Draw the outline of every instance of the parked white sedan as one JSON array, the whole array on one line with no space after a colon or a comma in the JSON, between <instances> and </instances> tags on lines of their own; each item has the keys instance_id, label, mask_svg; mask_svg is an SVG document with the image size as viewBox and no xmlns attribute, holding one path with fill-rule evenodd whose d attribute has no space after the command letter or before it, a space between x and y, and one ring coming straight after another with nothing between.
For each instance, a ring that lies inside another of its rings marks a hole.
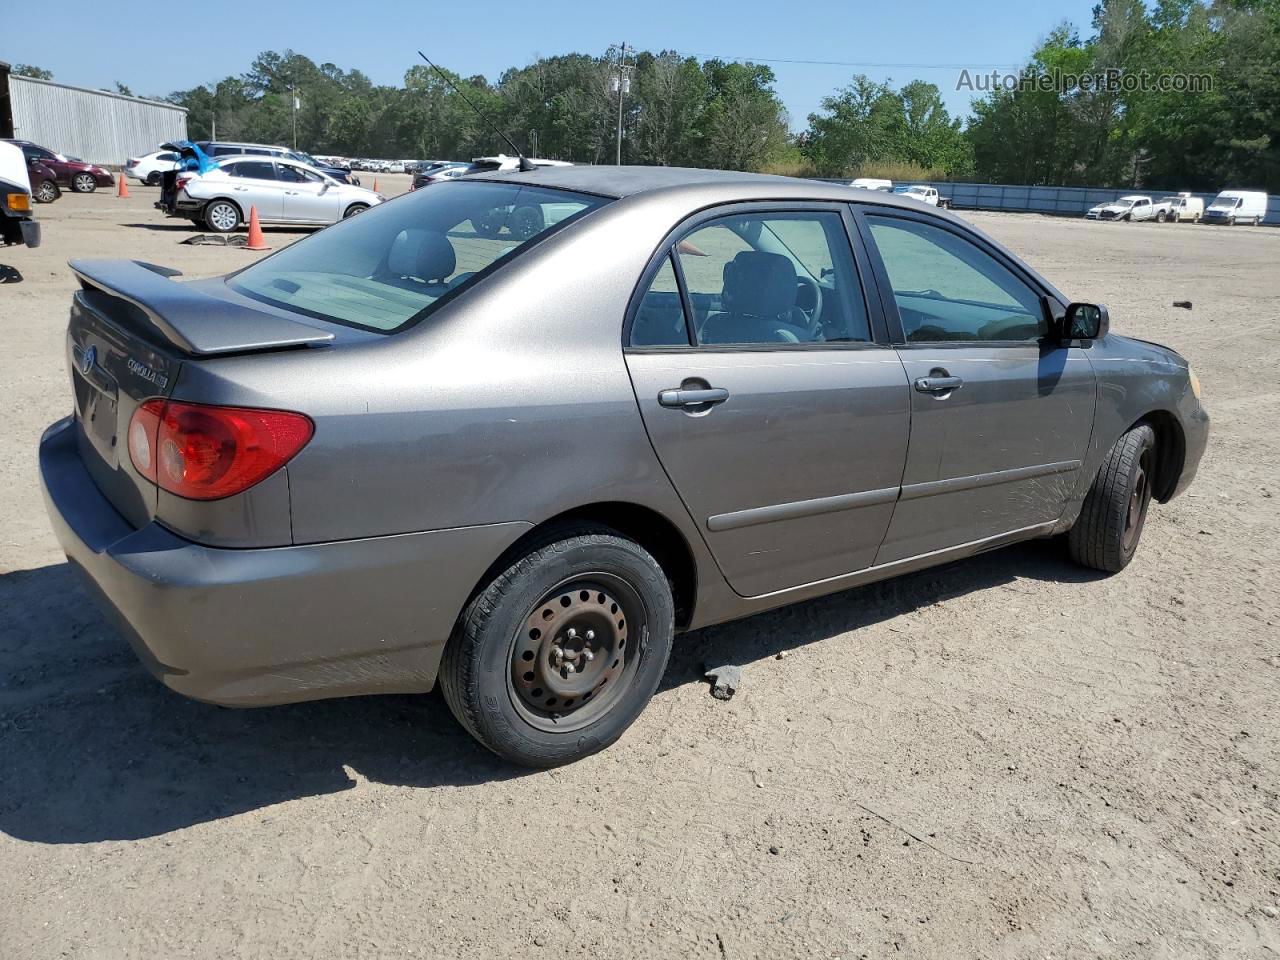
<instances>
[{"instance_id":1,"label":"parked white sedan","mask_svg":"<svg viewBox=\"0 0 1280 960\"><path fill-rule=\"evenodd\" d=\"M177 178L174 212L219 233L230 233L249 221L250 210L256 208L260 222L267 224L307 225L329 225L384 201L385 197L370 190L342 183L307 165L282 159L253 155L225 157L206 173L183 172Z\"/></svg>"},{"instance_id":2,"label":"parked white sedan","mask_svg":"<svg viewBox=\"0 0 1280 960\"><path fill-rule=\"evenodd\" d=\"M153 152L141 157L128 159L124 170L125 174L136 179L145 184L155 186L161 183L163 172L177 169L178 153L162 150Z\"/></svg>"}]
</instances>

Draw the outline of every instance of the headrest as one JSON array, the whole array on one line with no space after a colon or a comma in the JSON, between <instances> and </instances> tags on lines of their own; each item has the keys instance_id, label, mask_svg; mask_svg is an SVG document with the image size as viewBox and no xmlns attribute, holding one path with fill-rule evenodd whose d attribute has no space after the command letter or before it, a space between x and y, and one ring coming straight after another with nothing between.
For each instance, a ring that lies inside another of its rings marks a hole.
<instances>
[{"instance_id":1,"label":"headrest","mask_svg":"<svg viewBox=\"0 0 1280 960\"><path fill-rule=\"evenodd\" d=\"M775 318L795 305L797 288L796 272L791 260L780 254L755 251L741 251L731 261L725 264L723 271L723 290L724 308L727 312L740 313L763 318Z\"/></svg>"},{"instance_id":2,"label":"headrest","mask_svg":"<svg viewBox=\"0 0 1280 960\"><path fill-rule=\"evenodd\" d=\"M401 231L394 240L388 258L388 271L394 275L414 278L427 282L442 282L454 272L456 265L456 258L453 246L442 233L423 229L407 229Z\"/></svg>"}]
</instances>

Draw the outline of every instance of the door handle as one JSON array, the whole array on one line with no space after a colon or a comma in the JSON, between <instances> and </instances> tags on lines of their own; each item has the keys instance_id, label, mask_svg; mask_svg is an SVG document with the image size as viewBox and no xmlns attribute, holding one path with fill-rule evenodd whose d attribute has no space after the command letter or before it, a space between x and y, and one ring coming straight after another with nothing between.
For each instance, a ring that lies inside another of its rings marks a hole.
<instances>
[{"instance_id":1,"label":"door handle","mask_svg":"<svg viewBox=\"0 0 1280 960\"><path fill-rule=\"evenodd\" d=\"M963 378L956 376L945 376L943 377L927 377L917 378L914 382L914 387L918 392L934 394L948 393L963 386Z\"/></svg>"},{"instance_id":2,"label":"door handle","mask_svg":"<svg viewBox=\"0 0 1280 960\"><path fill-rule=\"evenodd\" d=\"M730 392L724 388L706 388L702 389L672 388L660 391L658 401L661 406L672 408L684 408L695 406L719 404L727 400Z\"/></svg>"}]
</instances>

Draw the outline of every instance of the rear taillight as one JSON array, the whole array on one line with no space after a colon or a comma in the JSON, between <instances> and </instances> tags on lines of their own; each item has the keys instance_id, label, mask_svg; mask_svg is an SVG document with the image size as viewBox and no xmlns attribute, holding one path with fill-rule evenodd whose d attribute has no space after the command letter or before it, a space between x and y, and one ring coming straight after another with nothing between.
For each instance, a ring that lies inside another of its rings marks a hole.
<instances>
[{"instance_id":1,"label":"rear taillight","mask_svg":"<svg viewBox=\"0 0 1280 960\"><path fill-rule=\"evenodd\" d=\"M175 191L181 191L194 178L190 176L185 177L177 177L175 184Z\"/></svg>"},{"instance_id":2,"label":"rear taillight","mask_svg":"<svg viewBox=\"0 0 1280 960\"><path fill-rule=\"evenodd\" d=\"M314 434L312 420L301 414L284 411L193 404L156 398L144 402L132 416L128 436L129 457L138 473L175 495L194 500L214 500L243 492L283 466L304 447Z\"/></svg>"}]
</instances>

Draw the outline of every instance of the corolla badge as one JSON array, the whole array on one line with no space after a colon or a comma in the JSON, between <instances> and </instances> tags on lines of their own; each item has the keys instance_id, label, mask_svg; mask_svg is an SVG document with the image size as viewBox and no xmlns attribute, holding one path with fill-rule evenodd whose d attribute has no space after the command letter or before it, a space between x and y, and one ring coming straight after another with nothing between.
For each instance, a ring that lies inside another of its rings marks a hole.
<instances>
[{"instance_id":1,"label":"corolla badge","mask_svg":"<svg viewBox=\"0 0 1280 960\"><path fill-rule=\"evenodd\" d=\"M80 370L82 374L88 375L94 367L96 363L97 354L96 347L91 345L82 354L80 361Z\"/></svg>"}]
</instances>

